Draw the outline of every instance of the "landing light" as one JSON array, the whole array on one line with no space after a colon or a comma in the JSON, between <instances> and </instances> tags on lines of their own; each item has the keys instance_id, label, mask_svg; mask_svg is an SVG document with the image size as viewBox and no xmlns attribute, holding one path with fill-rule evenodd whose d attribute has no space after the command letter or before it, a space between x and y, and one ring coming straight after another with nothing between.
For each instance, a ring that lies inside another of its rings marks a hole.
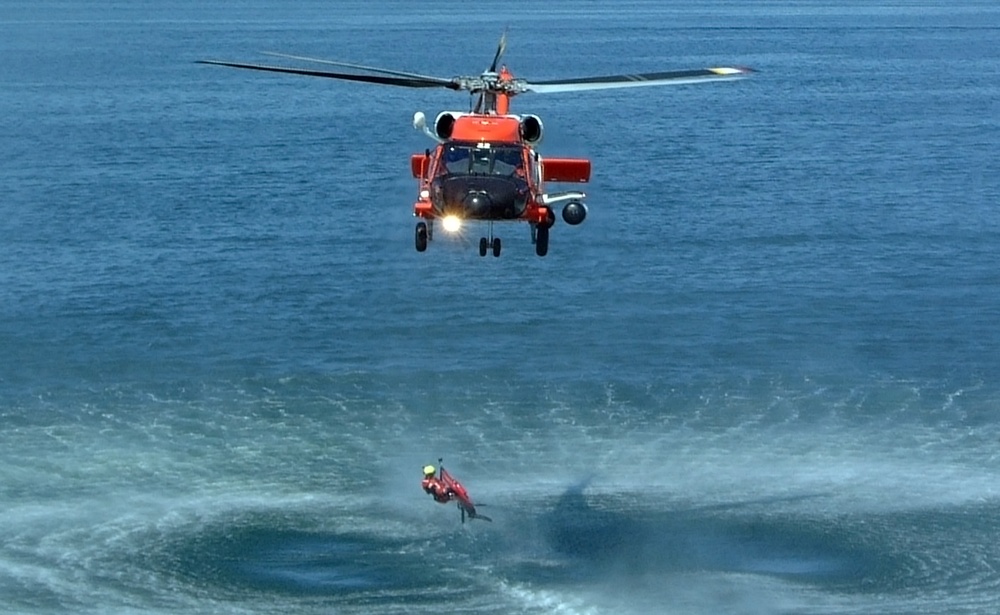
<instances>
[{"instance_id":1,"label":"landing light","mask_svg":"<svg viewBox=\"0 0 1000 615\"><path fill-rule=\"evenodd\" d=\"M444 230L451 233L456 232L460 229L461 225L461 219L456 216L450 215L443 218L442 223Z\"/></svg>"}]
</instances>

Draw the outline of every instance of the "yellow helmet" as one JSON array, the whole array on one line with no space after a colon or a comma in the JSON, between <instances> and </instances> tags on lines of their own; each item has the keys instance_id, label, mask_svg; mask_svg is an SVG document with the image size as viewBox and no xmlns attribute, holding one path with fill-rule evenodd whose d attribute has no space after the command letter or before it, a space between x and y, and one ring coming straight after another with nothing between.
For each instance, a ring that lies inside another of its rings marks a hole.
<instances>
[{"instance_id":1,"label":"yellow helmet","mask_svg":"<svg viewBox=\"0 0 1000 615\"><path fill-rule=\"evenodd\" d=\"M424 475L427 476L431 476L435 474L436 470L434 466L432 465L428 465L423 468Z\"/></svg>"}]
</instances>

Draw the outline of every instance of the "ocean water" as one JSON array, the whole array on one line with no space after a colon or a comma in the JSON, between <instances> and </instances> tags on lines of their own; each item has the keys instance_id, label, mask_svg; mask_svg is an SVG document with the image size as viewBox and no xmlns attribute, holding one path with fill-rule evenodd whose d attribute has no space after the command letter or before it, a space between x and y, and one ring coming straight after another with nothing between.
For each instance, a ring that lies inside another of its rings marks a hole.
<instances>
[{"instance_id":1,"label":"ocean water","mask_svg":"<svg viewBox=\"0 0 1000 615\"><path fill-rule=\"evenodd\" d=\"M988 1L823 2L382 2L91 3L47 0L0 6L0 520L0 613L558 613L987 614L1000 609L1000 255L1000 46L1000 6ZM262 61L268 49L445 76L483 71L504 28L510 28L506 62L517 76L539 79L729 65L754 66L755 78L735 83L518 97L513 110L540 114L547 129L542 154L591 157L590 216L579 228L556 224L547 258L535 257L526 225L498 226L505 247L501 258L477 256L478 229L414 252L408 155L429 145L410 125L413 111L466 110L466 95L256 73L194 63L199 59ZM461 524L457 509L435 504L419 489L420 467L441 457L495 522Z\"/></svg>"}]
</instances>

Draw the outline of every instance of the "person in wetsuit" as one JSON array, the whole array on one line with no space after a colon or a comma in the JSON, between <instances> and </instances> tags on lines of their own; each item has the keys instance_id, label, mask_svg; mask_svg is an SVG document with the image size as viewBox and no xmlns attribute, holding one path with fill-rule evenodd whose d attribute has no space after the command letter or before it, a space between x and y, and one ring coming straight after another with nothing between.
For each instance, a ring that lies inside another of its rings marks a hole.
<instances>
[{"instance_id":1,"label":"person in wetsuit","mask_svg":"<svg viewBox=\"0 0 1000 615\"><path fill-rule=\"evenodd\" d=\"M443 503L448 503L453 498L453 493L440 479L436 477L436 468L432 465L428 465L423 468L424 476L421 485L425 492L433 497L436 502Z\"/></svg>"}]
</instances>

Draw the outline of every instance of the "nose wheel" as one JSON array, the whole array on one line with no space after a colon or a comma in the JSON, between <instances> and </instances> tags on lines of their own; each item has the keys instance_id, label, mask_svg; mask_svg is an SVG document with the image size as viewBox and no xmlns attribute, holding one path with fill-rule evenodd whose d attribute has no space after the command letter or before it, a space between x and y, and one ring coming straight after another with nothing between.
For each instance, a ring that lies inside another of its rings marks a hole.
<instances>
[{"instance_id":1,"label":"nose wheel","mask_svg":"<svg viewBox=\"0 0 1000 615\"><path fill-rule=\"evenodd\" d=\"M480 256L486 256L487 253L492 250L493 256L498 257L500 256L502 245L499 237L493 237L492 241L487 239L485 236L480 239L479 250Z\"/></svg>"},{"instance_id":2,"label":"nose wheel","mask_svg":"<svg viewBox=\"0 0 1000 615\"><path fill-rule=\"evenodd\" d=\"M489 237L481 237L479 244L479 252L481 257L485 257L488 251L492 250L493 256L498 258L500 255L502 246L500 238L493 236L493 224L491 220L489 224Z\"/></svg>"}]
</instances>

